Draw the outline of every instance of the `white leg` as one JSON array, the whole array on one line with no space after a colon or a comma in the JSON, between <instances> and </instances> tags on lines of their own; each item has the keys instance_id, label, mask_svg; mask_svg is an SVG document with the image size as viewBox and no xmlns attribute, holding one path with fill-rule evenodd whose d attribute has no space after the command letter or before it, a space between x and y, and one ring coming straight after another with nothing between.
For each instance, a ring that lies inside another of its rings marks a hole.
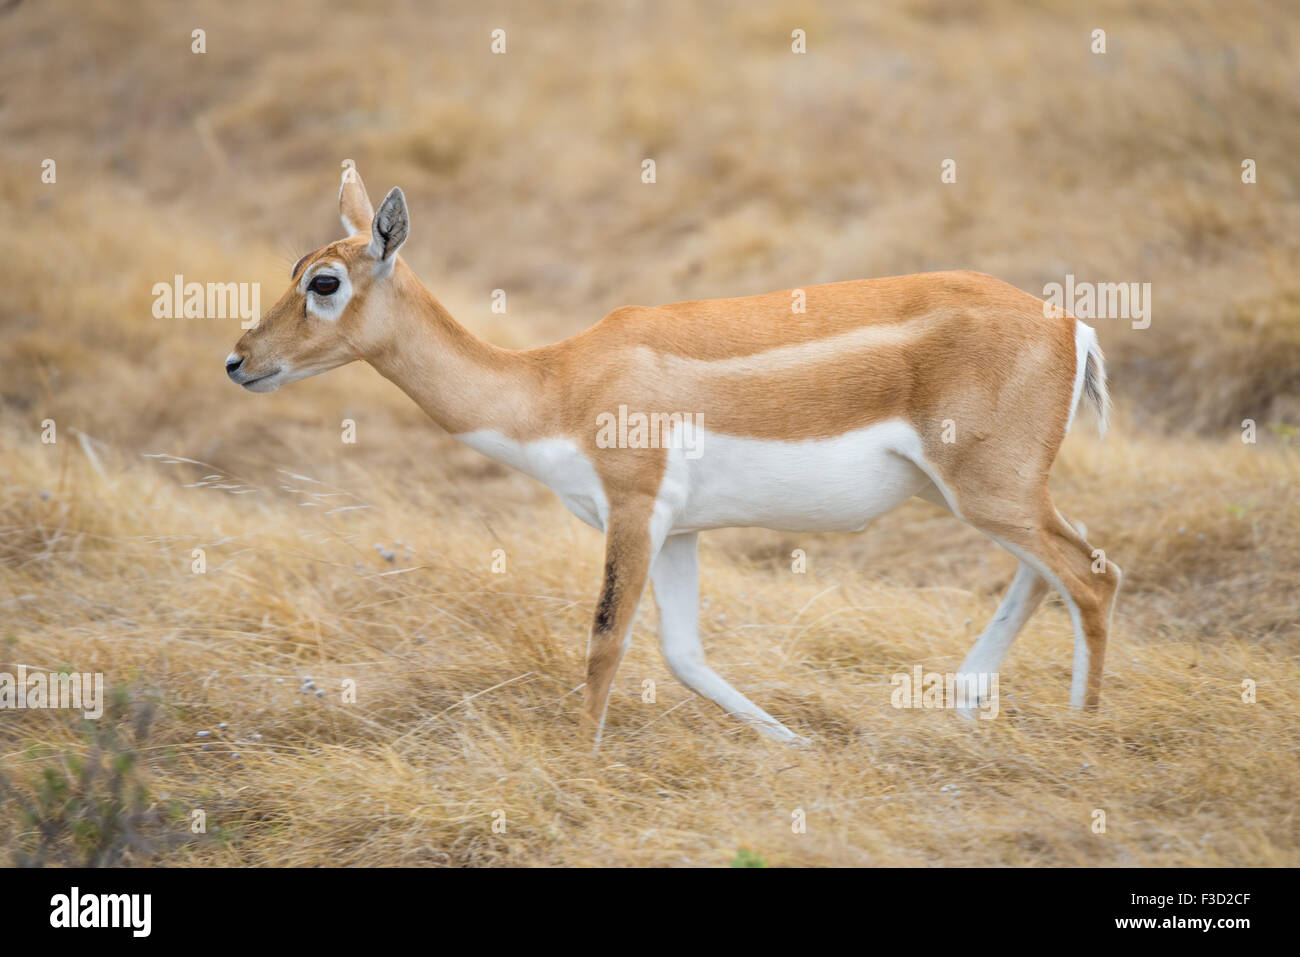
<instances>
[{"instance_id":1,"label":"white leg","mask_svg":"<svg viewBox=\"0 0 1300 957\"><path fill-rule=\"evenodd\" d=\"M668 667L684 685L720 706L724 711L751 724L768 737L784 743L807 744L807 740L795 734L740 693L706 664L698 631L698 607L699 585L697 548L698 533L688 533L667 538L651 565L651 576L660 622L661 645Z\"/></svg>"},{"instance_id":2,"label":"white leg","mask_svg":"<svg viewBox=\"0 0 1300 957\"><path fill-rule=\"evenodd\" d=\"M1048 583L1031 567L1022 561L994 616L979 637L959 669L959 674L996 674L1015 639L1041 602L1049 588ZM974 715L974 707L959 709L962 714L969 717Z\"/></svg>"}]
</instances>

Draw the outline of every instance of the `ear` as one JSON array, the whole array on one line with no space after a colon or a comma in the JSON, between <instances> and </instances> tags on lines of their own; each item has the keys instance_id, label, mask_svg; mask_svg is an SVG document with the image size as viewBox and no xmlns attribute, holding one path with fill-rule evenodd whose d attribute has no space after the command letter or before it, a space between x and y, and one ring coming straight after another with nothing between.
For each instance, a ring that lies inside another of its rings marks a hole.
<instances>
[{"instance_id":1,"label":"ear","mask_svg":"<svg viewBox=\"0 0 1300 957\"><path fill-rule=\"evenodd\" d=\"M367 251L372 258L390 268L399 249L407 238L409 227L409 219L405 198L400 188L394 187L387 195L373 219L372 238Z\"/></svg>"},{"instance_id":2,"label":"ear","mask_svg":"<svg viewBox=\"0 0 1300 957\"><path fill-rule=\"evenodd\" d=\"M374 212L363 183L355 168L349 166L343 171L339 197L340 215L344 229L349 236L365 233L374 216Z\"/></svg>"}]
</instances>

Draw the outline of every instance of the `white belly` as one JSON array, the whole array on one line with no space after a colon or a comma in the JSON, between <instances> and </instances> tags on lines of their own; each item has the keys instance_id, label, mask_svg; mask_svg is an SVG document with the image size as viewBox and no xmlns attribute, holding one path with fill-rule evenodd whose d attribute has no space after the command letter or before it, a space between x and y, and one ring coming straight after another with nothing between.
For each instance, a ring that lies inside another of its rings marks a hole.
<instances>
[{"instance_id":1,"label":"white belly","mask_svg":"<svg viewBox=\"0 0 1300 957\"><path fill-rule=\"evenodd\" d=\"M832 438L790 442L736 437L700 431L696 458L688 458L682 450L671 450L668 470L660 497L670 505L675 515L672 532L734 526L755 526L792 531L855 531L925 488L930 480L910 459L920 455L920 438L909 425L892 420Z\"/></svg>"},{"instance_id":2,"label":"white belly","mask_svg":"<svg viewBox=\"0 0 1300 957\"><path fill-rule=\"evenodd\" d=\"M671 448L655 511L656 533L666 534L734 526L755 526L788 531L855 531L929 486L929 479L912 461L922 461L920 436L902 421L888 421L832 438L791 442L737 437L698 430L686 448ZM464 443L547 484L574 515L602 531L608 518L608 502L594 466L574 441L555 437L521 444L487 430L458 436Z\"/></svg>"}]
</instances>

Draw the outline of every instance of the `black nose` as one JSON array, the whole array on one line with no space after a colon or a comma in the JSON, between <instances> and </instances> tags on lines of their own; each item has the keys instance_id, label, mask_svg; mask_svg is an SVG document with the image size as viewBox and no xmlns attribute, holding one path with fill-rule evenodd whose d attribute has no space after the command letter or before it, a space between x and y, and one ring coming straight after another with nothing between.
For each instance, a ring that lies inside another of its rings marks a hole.
<instances>
[{"instance_id":1,"label":"black nose","mask_svg":"<svg viewBox=\"0 0 1300 957\"><path fill-rule=\"evenodd\" d=\"M244 360L242 357L232 354L227 358L225 366L228 376L233 378L240 368Z\"/></svg>"}]
</instances>

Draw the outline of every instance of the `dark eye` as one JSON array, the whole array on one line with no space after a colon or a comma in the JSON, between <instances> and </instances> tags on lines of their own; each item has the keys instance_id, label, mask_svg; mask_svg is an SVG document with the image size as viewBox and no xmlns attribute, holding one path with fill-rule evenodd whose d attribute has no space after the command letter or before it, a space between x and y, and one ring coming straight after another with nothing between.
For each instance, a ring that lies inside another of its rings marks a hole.
<instances>
[{"instance_id":1,"label":"dark eye","mask_svg":"<svg viewBox=\"0 0 1300 957\"><path fill-rule=\"evenodd\" d=\"M322 296L326 296L330 295L336 291L340 284L339 279L333 276L321 274L313 278L309 285L309 289L313 292Z\"/></svg>"}]
</instances>

